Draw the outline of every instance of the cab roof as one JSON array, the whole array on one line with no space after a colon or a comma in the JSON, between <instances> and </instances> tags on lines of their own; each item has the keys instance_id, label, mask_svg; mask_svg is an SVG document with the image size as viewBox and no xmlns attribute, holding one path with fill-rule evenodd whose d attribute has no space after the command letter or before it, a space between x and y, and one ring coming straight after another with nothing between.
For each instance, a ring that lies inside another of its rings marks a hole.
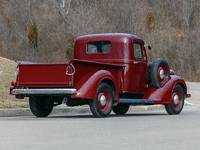
<instances>
[{"instance_id":1,"label":"cab roof","mask_svg":"<svg viewBox=\"0 0 200 150\"><path fill-rule=\"evenodd\" d=\"M94 34L84 35L77 38L77 39L88 38L95 38L95 37L100 39L103 38L110 37L117 38L115 37L121 38L125 37L129 38L127 37L136 39L141 40L143 40L141 38L135 35L128 33L100 33L98 34Z\"/></svg>"}]
</instances>

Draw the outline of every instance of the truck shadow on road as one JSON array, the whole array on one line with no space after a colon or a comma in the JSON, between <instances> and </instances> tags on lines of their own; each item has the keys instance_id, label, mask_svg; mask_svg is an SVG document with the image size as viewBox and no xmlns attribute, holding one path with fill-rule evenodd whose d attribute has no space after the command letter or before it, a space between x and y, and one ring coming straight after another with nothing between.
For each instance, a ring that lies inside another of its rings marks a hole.
<instances>
[{"instance_id":1,"label":"truck shadow on road","mask_svg":"<svg viewBox=\"0 0 200 150\"><path fill-rule=\"evenodd\" d=\"M112 114L105 118L103 119L109 118L114 118L129 117L139 117L154 116L163 116L167 115L168 117L168 114L164 113L133 113L135 114L131 113L130 114L120 115L118 115ZM92 115L88 114L83 114L85 115L80 114L76 114L74 115L62 115L50 116L47 118L56 118L54 119L59 118L93 118L97 119L91 114ZM98 119L102 119L103 118L96 118Z\"/></svg>"}]
</instances>

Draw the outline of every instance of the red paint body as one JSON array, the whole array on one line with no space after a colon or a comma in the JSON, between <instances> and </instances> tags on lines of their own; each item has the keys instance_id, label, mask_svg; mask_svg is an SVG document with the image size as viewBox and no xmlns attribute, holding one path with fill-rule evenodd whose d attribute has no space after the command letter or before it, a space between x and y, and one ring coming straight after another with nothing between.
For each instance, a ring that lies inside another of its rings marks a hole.
<instances>
[{"instance_id":1,"label":"red paint body","mask_svg":"<svg viewBox=\"0 0 200 150\"><path fill-rule=\"evenodd\" d=\"M146 50L142 39L136 36L129 34L120 34L116 33L112 34L98 34L92 35L82 36L76 39L74 53L74 59L70 62L75 68L75 73L72 75L66 75L66 71L71 74L74 70L69 64L30 64L18 63L19 73L17 77L16 85L10 89L29 88L59 88L64 87L66 88L71 87L76 89L78 91L76 93L71 95L70 98L85 99L95 99L98 87L101 82L105 82L112 84L112 88L116 90L116 99L119 103L119 95L123 93L139 94L143 95L143 99L148 99L153 100L155 104L165 104L170 103L173 90L176 84L180 84L183 88L187 95L187 88L185 82L179 76L175 76L172 70L170 72L171 78L164 87L158 89L151 87L151 82L149 78L150 74L149 71L152 64L147 62ZM108 41L111 43L111 47L110 52L106 53L87 53L87 42L95 42L97 41ZM143 57L141 58L135 58L133 51L133 42L138 42L142 45Z\"/></svg>"}]
</instances>

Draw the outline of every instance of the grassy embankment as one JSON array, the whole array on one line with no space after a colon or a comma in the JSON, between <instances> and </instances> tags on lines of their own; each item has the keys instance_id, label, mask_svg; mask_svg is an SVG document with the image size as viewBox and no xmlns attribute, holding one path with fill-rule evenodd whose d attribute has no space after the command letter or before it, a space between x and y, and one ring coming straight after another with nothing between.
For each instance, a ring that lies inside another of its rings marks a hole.
<instances>
[{"instance_id":1,"label":"grassy embankment","mask_svg":"<svg viewBox=\"0 0 200 150\"><path fill-rule=\"evenodd\" d=\"M13 96L9 95L10 83L16 79L15 73L15 69L17 65L17 63L11 60L1 57L0 58L0 109L15 108L25 108L29 107L28 102L27 100L23 99L15 99L15 96Z\"/></svg>"}]
</instances>

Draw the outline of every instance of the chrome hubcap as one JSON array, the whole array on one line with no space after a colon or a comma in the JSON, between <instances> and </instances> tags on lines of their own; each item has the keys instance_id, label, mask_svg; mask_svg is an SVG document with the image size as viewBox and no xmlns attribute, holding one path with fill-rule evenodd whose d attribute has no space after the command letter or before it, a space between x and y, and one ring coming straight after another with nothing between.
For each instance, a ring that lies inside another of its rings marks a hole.
<instances>
[{"instance_id":1,"label":"chrome hubcap","mask_svg":"<svg viewBox=\"0 0 200 150\"><path fill-rule=\"evenodd\" d=\"M163 69L161 69L159 75L160 73L160 78L163 79L164 79L165 75L165 73Z\"/></svg>"},{"instance_id":2,"label":"chrome hubcap","mask_svg":"<svg viewBox=\"0 0 200 150\"><path fill-rule=\"evenodd\" d=\"M102 106L105 106L106 104L106 98L103 94L100 98L100 102Z\"/></svg>"},{"instance_id":3,"label":"chrome hubcap","mask_svg":"<svg viewBox=\"0 0 200 150\"><path fill-rule=\"evenodd\" d=\"M174 98L174 103L177 105L179 103L179 99L178 95L175 95Z\"/></svg>"}]
</instances>

